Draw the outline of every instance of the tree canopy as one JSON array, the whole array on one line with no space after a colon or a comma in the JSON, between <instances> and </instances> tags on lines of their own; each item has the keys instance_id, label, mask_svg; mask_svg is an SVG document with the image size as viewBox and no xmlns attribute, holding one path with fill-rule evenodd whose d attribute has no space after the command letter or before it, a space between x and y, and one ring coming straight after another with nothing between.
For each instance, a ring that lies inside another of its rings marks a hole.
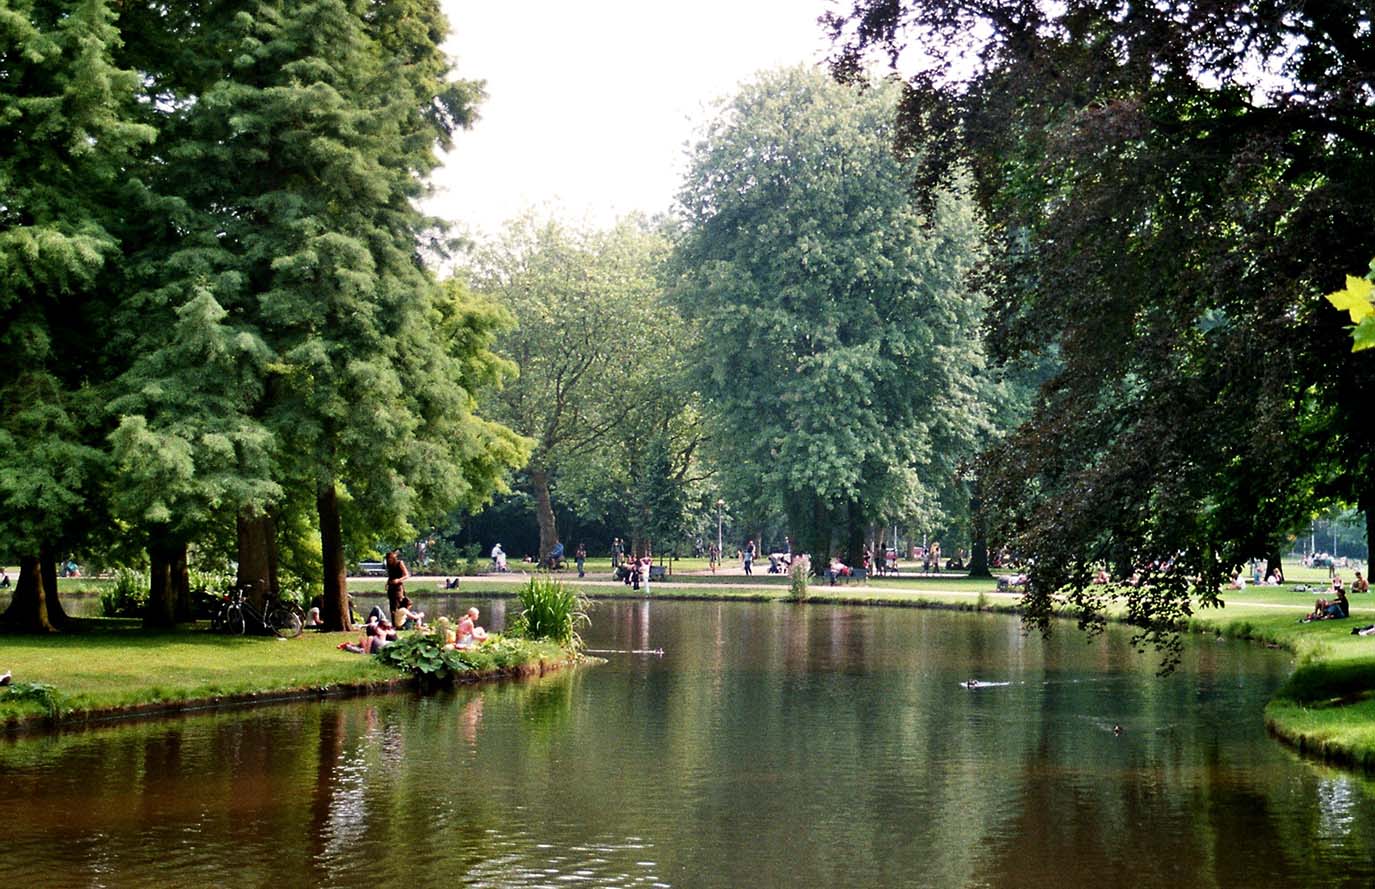
<instances>
[{"instance_id":1,"label":"tree canopy","mask_svg":"<svg viewBox=\"0 0 1375 889\"><path fill-rule=\"evenodd\" d=\"M496 395L494 413L535 443L524 472L535 501L542 559L559 539L552 501L557 492L592 512L618 512L628 520L635 539L676 530L673 515L683 512L678 497L698 437L682 418L692 405L690 394L680 386L684 330L673 308L663 300L661 277L669 242L640 219L628 219L607 230L580 230L527 217L513 221L500 238L475 250L470 267L474 287L513 316L516 326L500 338L499 351L520 366L520 377Z\"/></svg>"},{"instance_id":2,"label":"tree canopy","mask_svg":"<svg viewBox=\"0 0 1375 889\"><path fill-rule=\"evenodd\" d=\"M862 71L868 50L883 49L907 76L898 143L928 145L931 157L913 183L928 201L938 184L970 172L991 230L989 341L1000 357L1053 353L1061 368L1042 389L1033 416L984 463L988 513L1000 533L1034 564L1028 603L1032 619L1046 625L1056 592L1068 586L1086 621L1097 620L1105 599L1089 582L1093 566L1105 563L1139 583L1119 590L1147 637L1171 644L1170 630L1188 610L1193 584L1212 603L1222 580L1248 557L1277 555L1282 536L1333 500L1375 508L1375 429L1364 406L1375 369L1351 352L1341 320L1321 299L1370 256L1368 221L1375 181L1375 47L1367 3L1245 2L1138 4L1084 0L1053 4L864 0L832 20L841 75Z\"/></svg>"},{"instance_id":3,"label":"tree canopy","mask_svg":"<svg viewBox=\"0 0 1375 889\"><path fill-rule=\"evenodd\" d=\"M918 152L898 156L893 151L896 91L882 84L865 89L835 83L820 72L791 69L763 75L728 102L691 151L689 173L679 199L686 226L675 252L675 301L701 337L691 357L726 495L745 512L783 511L793 531L820 557L832 552L834 530L854 555L869 526L895 517L935 519L954 485L958 461L971 456L974 437L986 414L974 380L984 361L976 330L982 300L965 282L980 254L979 224L958 183L937 194L926 212L911 203L905 186L924 161Z\"/></svg>"}]
</instances>

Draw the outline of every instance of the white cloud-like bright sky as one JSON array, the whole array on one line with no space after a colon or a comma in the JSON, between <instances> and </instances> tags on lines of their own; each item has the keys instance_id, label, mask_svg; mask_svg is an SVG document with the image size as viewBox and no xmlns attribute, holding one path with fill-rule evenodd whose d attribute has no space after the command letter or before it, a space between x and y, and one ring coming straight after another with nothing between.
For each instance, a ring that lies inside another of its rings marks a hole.
<instances>
[{"instance_id":1,"label":"white cloud-like bright sky","mask_svg":"<svg viewBox=\"0 0 1375 889\"><path fill-rule=\"evenodd\" d=\"M459 135L444 167L434 175L435 194L426 209L476 233L494 233L503 222L532 207L537 213L604 225L631 211L660 212L669 210L683 171L684 146L707 118L711 104L760 70L792 64L822 62L829 47L817 18L832 7L830 0L699 0L690 4L655 0L443 0L453 34L447 46L462 77L486 80L487 98L475 129Z\"/></svg>"}]
</instances>

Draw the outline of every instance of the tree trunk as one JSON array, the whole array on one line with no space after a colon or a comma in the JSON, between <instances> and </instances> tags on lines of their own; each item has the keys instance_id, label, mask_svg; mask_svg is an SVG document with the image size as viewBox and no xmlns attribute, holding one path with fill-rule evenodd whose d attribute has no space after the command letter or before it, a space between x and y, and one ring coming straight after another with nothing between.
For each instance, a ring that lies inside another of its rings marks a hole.
<instances>
[{"instance_id":1,"label":"tree trunk","mask_svg":"<svg viewBox=\"0 0 1375 889\"><path fill-rule=\"evenodd\" d=\"M176 549L161 542L150 542L148 548L150 560L150 581L149 596L144 615L144 628L169 628L175 626L176 618L176 595L172 575L172 563Z\"/></svg>"},{"instance_id":2,"label":"tree trunk","mask_svg":"<svg viewBox=\"0 0 1375 889\"><path fill-rule=\"evenodd\" d=\"M317 493L317 506L322 548L323 586L323 604L321 610L321 618L327 631L345 631L353 628L348 600L345 566L342 538L342 524L334 482L330 480L321 485Z\"/></svg>"},{"instance_id":3,"label":"tree trunk","mask_svg":"<svg viewBox=\"0 0 1375 889\"><path fill-rule=\"evenodd\" d=\"M809 533L811 545L810 555L813 572L818 577L824 576L833 554L831 550L832 532L829 513L824 502L818 497L813 497Z\"/></svg>"},{"instance_id":4,"label":"tree trunk","mask_svg":"<svg viewBox=\"0 0 1375 889\"><path fill-rule=\"evenodd\" d=\"M194 607L189 580L188 545L183 542L173 549L169 568L170 578L175 606L175 621L180 622L189 622L195 619Z\"/></svg>"},{"instance_id":5,"label":"tree trunk","mask_svg":"<svg viewBox=\"0 0 1375 889\"><path fill-rule=\"evenodd\" d=\"M852 568L862 567L865 529L862 519L862 508L858 501L850 501L846 506L846 552L845 563Z\"/></svg>"},{"instance_id":6,"label":"tree trunk","mask_svg":"<svg viewBox=\"0 0 1375 889\"><path fill-rule=\"evenodd\" d=\"M531 469L531 483L536 502L536 515L539 532L539 546L538 561L542 563L546 558L558 540L555 515L552 506L548 483L548 472L543 469Z\"/></svg>"},{"instance_id":7,"label":"tree trunk","mask_svg":"<svg viewBox=\"0 0 1375 889\"><path fill-rule=\"evenodd\" d=\"M969 570L969 577L992 577L988 562L987 524L982 513L982 503L977 480L974 493L970 500L972 543Z\"/></svg>"},{"instance_id":8,"label":"tree trunk","mask_svg":"<svg viewBox=\"0 0 1375 889\"><path fill-rule=\"evenodd\" d=\"M47 604L48 598L40 567L40 559L33 555L23 555L20 559L20 572L14 591L11 603L4 614L4 621L18 629L33 632L56 632L56 628L50 620Z\"/></svg>"},{"instance_id":9,"label":"tree trunk","mask_svg":"<svg viewBox=\"0 0 1375 889\"><path fill-rule=\"evenodd\" d=\"M1283 574L1281 552L1277 545L1272 544L1267 548L1266 561L1266 575L1267 577L1277 569Z\"/></svg>"},{"instance_id":10,"label":"tree trunk","mask_svg":"<svg viewBox=\"0 0 1375 889\"><path fill-rule=\"evenodd\" d=\"M42 577L48 620L52 626L60 629L69 619L59 599L58 590L56 556L51 546L41 543L39 550L39 568Z\"/></svg>"},{"instance_id":11,"label":"tree trunk","mask_svg":"<svg viewBox=\"0 0 1375 889\"><path fill-rule=\"evenodd\" d=\"M1365 561L1367 570L1366 575L1368 580L1370 571L1370 561L1375 551L1375 517L1372 513L1375 508L1375 492L1360 496L1358 500L1358 509L1363 515L1366 526L1367 552Z\"/></svg>"},{"instance_id":12,"label":"tree trunk","mask_svg":"<svg viewBox=\"0 0 1375 889\"><path fill-rule=\"evenodd\" d=\"M277 591L275 571L275 529L273 519L267 514L252 514L247 511L241 511L236 520L238 563L237 581L241 588L250 590L250 599L261 612L266 596Z\"/></svg>"}]
</instances>

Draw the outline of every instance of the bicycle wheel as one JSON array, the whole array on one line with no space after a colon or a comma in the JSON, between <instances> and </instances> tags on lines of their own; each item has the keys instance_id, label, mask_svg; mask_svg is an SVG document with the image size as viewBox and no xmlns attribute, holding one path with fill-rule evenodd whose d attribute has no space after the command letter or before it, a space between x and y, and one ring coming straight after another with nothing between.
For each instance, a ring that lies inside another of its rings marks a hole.
<instances>
[{"instance_id":1,"label":"bicycle wheel","mask_svg":"<svg viewBox=\"0 0 1375 889\"><path fill-rule=\"evenodd\" d=\"M224 632L231 635L243 635L246 630L246 620L242 607L232 605L226 608L222 621Z\"/></svg>"},{"instance_id":2,"label":"bicycle wheel","mask_svg":"<svg viewBox=\"0 0 1375 889\"><path fill-rule=\"evenodd\" d=\"M267 617L267 624L277 636L284 638L295 638L302 634L303 628L303 623L299 614L289 607L279 606L270 610Z\"/></svg>"}]
</instances>

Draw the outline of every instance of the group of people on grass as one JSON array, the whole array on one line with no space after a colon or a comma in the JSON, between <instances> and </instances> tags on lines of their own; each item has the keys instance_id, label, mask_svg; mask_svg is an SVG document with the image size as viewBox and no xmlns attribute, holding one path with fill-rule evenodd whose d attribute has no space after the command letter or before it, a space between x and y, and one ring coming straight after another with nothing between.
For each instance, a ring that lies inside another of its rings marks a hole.
<instances>
[{"instance_id":1,"label":"group of people on grass","mask_svg":"<svg viewBox=\"0 0 1375 889\"><path fill-rule=\"evenodd\" d=\"M363 654L376 654L398 639L398 630L431 630L424 622L424 613L412 609L410 600L403 596L400 605L389 619L378 605L370 612L362 635L357 642L344 642L337 647L341 650ZM445 616L438 619L433 628L440 634L442 647L447 650L468 650L476 647L488 638L487 631L477 623L480 613L478 608L472 607L455 623Z\"/></svg>"},{"instance_id":2,"label":"group of people on grass","mask_svg":"<svg viewBox=\"0 0 1375 889\"><path fill-rule=\"evenodd\" d=\"M1331 599L1318 598L1313 612L1303 618L1303 622L1318 620L1343 619L1350 616L1350 606L1342 579L1338 576L1333 576L1331 583ZM1369 583L1358 570L1352 585L1352 593L1364 593L1369 591Z\"/></svg>"}]
</instances>

